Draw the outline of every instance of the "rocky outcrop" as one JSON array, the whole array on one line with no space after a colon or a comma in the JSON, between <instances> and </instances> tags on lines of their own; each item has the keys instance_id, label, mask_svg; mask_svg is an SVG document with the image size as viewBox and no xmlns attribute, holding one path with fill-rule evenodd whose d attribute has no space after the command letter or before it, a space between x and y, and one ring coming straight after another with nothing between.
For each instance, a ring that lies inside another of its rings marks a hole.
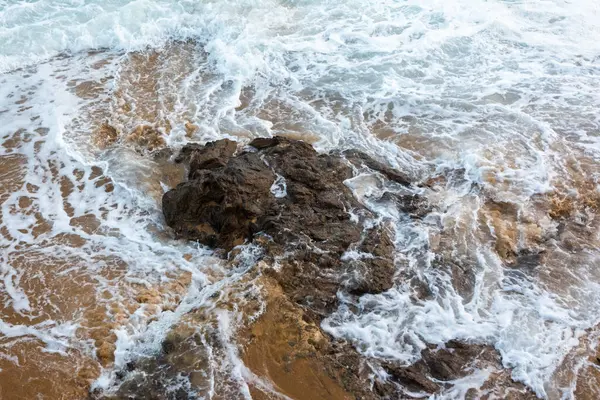
<instances>
[{"instance_id":1,"label":"rocky outcrop","mask_svg":"<svg viewBox=\"0 0 600 400\"><path fill-rule=\"evenodd\" d=\"M456 379L466 376L474 367L502 369L497 352L489 346L450 342L443 348L431 347L423 351L421 360L410 366L403 366L391 361L367 360L350 344L330 337L320 327L321 320L338 308L338 293L353 296L381 293L393 287L396 271L394 253L394 229L384 223L373 224L376 216L357 200L344 182L353 177L354 171L369 169L394 185L411 186L408 177L360 152L352 151L336 154L319 154L309 144L281 137L255 139L244 148L228 140L184 147L175 161L188 166L188 180L165 194L162 203L165 220L177 236L196 241L223 251L234 266L242 243L252 243L262 250L259 279L267 309L258 319L239 333L243 344L242 357L247 367L259 376L267 377L277 391L296 399L313 398L365 399L402 398L438 393ZM427 202L416 194L398 195L387 192L379 201L391 203L411 218L421 218L429 212ZM373 367L383 372L387 379L374 378ZM254 394L261 392L260 387L250 387ZM271 398L264 393L256 398ZM513 383L506 376L507 387ZM532 394L524 390L524 398Z\"/></svg>"},{"instance_id":2,"label":"rocky outcrop","mask_svg":"<svg viewBox=\"0 0 600 400\"><path fill-rule=\"evenodd\" d=\"M391 380L398 383L412 393L423 393L432 394L452 385L452 381L465 377L475 370L484 370L495 371L490 376L479 393L474 389L470 389L467 393L467 398L502 398L518 400L532 400L537 398L534 393L521 384L513 382L508 371L503 369L499 354L493 347L481 344L469 344L453 340L440 347L430 346L421 352L421 359L408 367L403 367L390 363L384 362L383 367L389 375ZM376 383L375 390L384 397L393 397L394 392L390 392L389 386Z\"/></svg>"},{"instance_id":3,"label":"rocky outcrop","mask_svg":"<svg viewBox=\"0 0 600 400\"><path fill-rule=\"evenodd\" d=\"M352 163L340 155L318 154L309 144L280 137L256 139L247 147L238 151L235 142L222 140L202 146L192 145L184 147L176 161L189 163L188 180L163 196L163 210L167 224L172 227L178 236L198 241L209 246L231 251L235 246L256 240L265 248L267 258L276 259L281 269L273 274L292 299L311 310L314 317L327 314L337 307L337 293L342 285L352 294L378 293L389 289L393 283L394 272L392 231L391 227L364 228L361 222L372 217L369 210L357 201L344 181L352 176ZM361 153L360 157L353 153L351 162L360 162L377 169L385 175L407 184L407 180L400 179L401 174L390 170Z\"/></svg>"},{"instance_id":4,"label":"rocky outcrop","mask_svg":"<svg viewBox=\"0 0 600 400\"><path fill-rule=\"evenodd\" d=\"M229 251L235 246L250 240L259 232L272 236L275 242L284 244L301 236L318 243L327 242L327 248L339 247L343 249L360 238L360 226L350 222L349 211L360 207L343 181L351 176L351 169L339 158L318 155L311 146L302 142L279 138L269 139L258 139L250 143L259 151L244 151L233 157L236 148L235 143L228 140L210 143L203 147L184 148L183 153L189 153L189 180L166 194L163 199L163 208L166 221L178 235Z\"/></svg>"}]
</instances>

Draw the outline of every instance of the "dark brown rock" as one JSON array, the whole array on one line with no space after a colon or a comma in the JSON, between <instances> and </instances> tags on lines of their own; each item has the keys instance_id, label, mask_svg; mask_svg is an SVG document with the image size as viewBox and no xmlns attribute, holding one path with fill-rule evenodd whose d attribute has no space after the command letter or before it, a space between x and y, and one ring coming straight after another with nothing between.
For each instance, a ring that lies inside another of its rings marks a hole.
<instances>
[{"instance_id":1,"label":"dark brown rock","mask_svg":"<svg viewBox=\"0 0 600 400\"><path fill-rule=\"evenodd\" d=\"M418 364L407 367L401 367L393 363L384 363L383 366L387 373L391 376L391 380L398 383L407 389L412 392L423 392L432 394L438 392L440 389L440 385L432 381L427 375L427 371L422 364ZM394 389L390 394L390 388L388 387L384 390L385 385L381 382L379 384L379 390L388 395L392 394L396 391Z\"/></svg>"},{"instance_id":2,"label":"dark brown rock","mask_svg":"<svg viewBox=\"0 0 600 400\"><path fill-rule=\"evenodd\" d=\"M234 142L223 140L202 146L187 145L176 160L189 163L189 180L163 195L163 208L165 219L177 235L229 251L239 244L257 239L259 233L267 258L277 257L281 269L273 275L292 299L306 308L317 320L337 308L337 292L343 287L352 294L377 293L387 290L393 285L394 271L394 249L391 227L378 227L364 231L362 224L351 221L349 211L364 218L372 217L371 213L355 199L344 181L352 176L352 168L346 159L338 155L318 154L311 145L300 141L276 137L255 139L249 145L257 151L244 151L234 156L237 147ZM358 152L360 160L396 179L401 175ZM272 187L278 182L278 192ZM359 257L343 256L351 253Z\"/></svg>"},{"instance_id":3,"label":"dark brown rock","mask_svg":"<svg viewBox=\"0 0 600 400\"><path fill-rule=\"evenodd\" d=\"M427 369L430 376L435 379L441 381L449 381L461 378L472 372L468 369L474 360L499 365L500 361L499 355L495 349L487 345L467 343L458 341L448 341L443 348L428 348L421 352L422 359L417 364L423 365Z\"/></svg>"},{"instance_id":4,"label":"dark brown rock","mask_svg":"<svg viewBox=\"0 0 600 400\"><path fill-rule=\"evenodd\" d=\"M352 260L353 270L358 270L358 274L354 273L353 278L347 285L351 294L360 295L367 293L379 293L387 290L391 288L393 284L393 279L396 269L394 265L394 244L392 238L392 231L390 227L384 227L377 229L371 229L366 233L362 242L358 247L359 254L364 254L365 259Z\"/></svg>"},{"instance_id":5,"label":"dark brown rock","mask_svg":"<svg viewBox=\"0 0 600 400\"><path fill-rule=\"evenodd\" d=\"M510 267L522 270L526 272L532 272L536 268L542 265L545 252L541 251L533 251L526 249L518 252L514 262L508 264Z\"/></svg>"},{"instance_id":6,"label":"dark brown rock","mask_svg":"<svg viewBox=\"0 0 600 400\"><path fill-rule=\"evenodd\" d=\"M189 164L190 159L192 154L197 151L202 151L210 142L205 145L201 145L197 143L188 143L182 148L174 159L175 163L185 163Z\"/></svg>"},{"instance_id":7,"label":"dark brown rock","mask_svg":"<svg viewBox=\"0 0 600 400\"><path fill-rule=\"evenodd\" d=\"M201 148L194 148L188 156L190 160L189 181L179 185L176 189L165 194L163 201L163 208L167 224L173 227L179 235L227 250L250 239L254 233L263 232L273 236L276 242L286 242L290 239L302 237L319 242L327 241L330 248L332 241L336 241L341 251L360 236L360 227L351 225L344 207L360 207L342 181L350 175L350 170L342 161L319 156L309 144L280 138L254 140L250 145L261 147L261 151L253 153L247 152L231 157L235 149L235 143L227 140L211 143ZM285 179L287 197L276 198L270 190L278 174Z\"/></svg>"},{"instance_id":8,"label":"dark brown rock","mask_svg":"<svg viewBox=\"0 0 600 400\"><path fill-rule=\"evenodd\" d=\"M426 199L420 195L412 193L408 194L400 194L388 192L385 192L379 200L383 202L391 202L401 211L408 214L412 217L421 218L431 212L431 208Z\"/></svg>"},{"instance_id":9,"label":"dark brown rock","mask_svg":"<svg viewBox=\"0 0 600 400\"><path fill-rule=\"evenodd\" d=\"M510 374L503 369L499 353L490 345L469 343L453 340L440 347L431 346L421 351L421 359L412 365L404 367L390 362L384 362L382 366L390 376L391 380L398 383L410 391L417 393L421 392L432 394L439 393L443 388L451 385L453 381L464 377L472 373L474 369L488 369L500 371L490 375L490 382L500 375L505 375L502 379L501 388L496 391L501 393L506 392L519 393L514 399L532 399L536 396L528 389L521 384L510 380ZM379 383L379 387L385 394L389 394L390 388L383 383ZM470 398L482 398L474 393ZM483 393L490 392L487 388Z\"/></svg>"},{"instance_id":10,"label":"dark brown rock","mask_svg":"<svg viewBox=\"0 0 600 400\"><path fill-rule=\"evenodd\" d=\"M206 145L202 151L196 151L192 153L190 164L190 178L192 178L191 174L195 171L205 169L212 169L226 166L229 160L233 155L237 148L236 142L225 139L217 142L211 142Z\"/></svg>"},{"instance_id":11,"label":"dark brown rock","mask_svg":"<svg viewBox=\"0 0 600 400\"><path fill-rule=\"evenodd\" d=\"M245 153L239 157L230 159L226 166L218 168L209 163L210 169L191 169L189 175L192 179L177 186L177 188L166 193L163 198L163 211L167 224L174 228L175 232L179 235L193 240L197 240L206 245L231 250L234 246L242 243L260 230L256 223L259 216L264 216L267 210L271 209L275 200L269 190L275 178L275 174L266 166L256 153ZM191 159L200 158L203 156L194 154Z\"/></svg>"},{"instance_id":12,"label":"dark brown rock","mask_svg":"<svg viewBox=\"0 0 600 400\"><path fill-rule=\"evenodd\" d=\"M411 183L409 176L389 167L380 162L375 160L366 154L357 150L348 150L343 152L344 157L353 164L358 167L366 167L382 174L390 180L398 183L402 185L409 186Z\"/></svg>"},{"instance_id":13,"label":"dark brown rock","mask_svg":"<svg viewBox=\"0 0 600 400\"><path fill-rule=\"evenodd\" d=\"M465 303L471 301L475 287L475 271L477 267L476 261L467 257L454 256L446 253L437 253L432 261L432 265L436 268L446 270L451 277L452 284L454 288L461 296L464 300Z\"/></svg>"}]
</instances>

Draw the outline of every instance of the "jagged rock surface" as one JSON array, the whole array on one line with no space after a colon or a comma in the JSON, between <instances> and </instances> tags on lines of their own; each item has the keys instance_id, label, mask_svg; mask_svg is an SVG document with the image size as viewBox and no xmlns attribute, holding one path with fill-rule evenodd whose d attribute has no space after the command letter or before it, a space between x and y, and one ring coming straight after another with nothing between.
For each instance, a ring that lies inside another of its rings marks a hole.
<instances>
[{"instance_id":1,"label":"jagged rock surface","mask_svg":"<svg viewBox=\"0 0 600 400\"><path fill-rule=\"evenodd\" d=\"M339 154L318 154L309 144L280 137L256 139L241 150L234 141L222 140L201 146L195 144L184 147L176 160L189 166L188 179L163 196L163 209L166 222L178 236L225 250L232 263L238 255L236 245L252 242L262 248L264 265L277 266L263 270L263 278L272 289L266 299L271 309L246 333L249 340L244 358L256 372L270 376L277 387L295 398L294 390L304 391L289 385L293 374L308 380L313 374L303 374L305 370L326 372L327 376L320 384L331 378L340 387L329 392L331 398L379 399L384 398L413 398L408 393L433 394L439 392L454 380L466 376L473 366L502 369L497 351L485 345L448 342L445 347L424 349L421 360L408 367L391 361L369 360L359 354L351 344L336 340L321 331L320 322L338 307L338 292L343 291L350 296L381 293L393 287L395 275L393 228L384 223L372 226L365 222L373 220L374 215L356 199L344 182L353 176L353 171L368 168L394 184L410 186L409 177L357 151L349 151ZM399 195L387 193L379 200L393 203L411 218L423 218L430 210L427 202L417 195ZM496 378L516 394L515 399L533 398L531 392L511 381L508 372ZM375 364L388 375L388 379L369 381L369 372Z\"/></svg>"},{"instance_id":2,"label":"jagged rock surface","mask_svg":"<svg viewBox=\"0 0 600 400\"><path fill-rule=\"evenodd\" d=\"M292 298L311 309L315 315L324 315L334 310L337 305L336 294L342 284L353 294L379 293L392 287L394 273L392 231L388 228L364 230L361 224L352 219L353 215L365 219L373 215L356 200L344 181L352 176L352 165L341 156L317 153L309 144L299 141L277 137L256 139L250 143L250 148L234 155L237 148L234 142L225 139L203 146L194 145L183 148L178 161L189 162L188 180L165 194L163 200L163 209L166 221L179 236L198 241L209 246L230 251L236 246L260 237L268 256L277 257L282 269L274 275ZM357 257L342 257L347 251L354 251ZM372 160L371 164L381 169L386 168ZM361 155L360 161L368 160L367 155Z\"/></svg>"}]
</instances>

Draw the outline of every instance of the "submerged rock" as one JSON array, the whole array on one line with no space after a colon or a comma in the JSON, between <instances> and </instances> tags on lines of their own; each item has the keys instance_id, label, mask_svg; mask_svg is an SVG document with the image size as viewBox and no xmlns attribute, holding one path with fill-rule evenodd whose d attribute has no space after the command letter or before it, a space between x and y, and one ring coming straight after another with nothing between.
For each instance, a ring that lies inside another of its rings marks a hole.
<instances>
[{"instance_id":1,"label":"submerged rock","mask_svg":"<svg viewBox=\"0 0 600 400\"><path fill-rule=\"evenodd\" d=\"M453 340L439 347L431 346L421 351L421 359L408 367L399 366L392 363L383 362L383 367L390 376L391 380L397 382L410 391L414 393L432 394L437 393L443 388L452 385L454 381L463 378L477 370L498 371L490 374L484 385L485 389L479 393L474 389L469 390L466 398L506 398L524 400L532 400L536 398L535 394L528 389L522 384L513 382L508 374L503 370L500 356L494 348L488 345L467 343ZM390 395L389 390L378 383L375 390L386 397ZM492 385L493 390L487 386Z\"/></svg>"},{"instance_id":2,"label":"submerged rock","mask_svg":"<svg viewBox=\"0 0 600 400\"><path fill-rule=\"evenodd\" d=\"M154 151L164 147L166 144L161 132L154 127L146 125L139 125L127 136L126 140L134 145L139 151Z\"/></svg>"},{"instance_id":3,"label":"submerged rock","mask_svg":"<svg viewBox=\"0 0 600 400\"><path fill-rule=\"evenodd\" d=\"M117 141L118 137L118 132L116 128L106 123L102 123L100 127L95 131L94 142L101 148L105 148L113 144Z\"/></svg>"},{"instance_id":4,"label":"submerged rock","mask_svg":"<svg viewBox=\"0 0 600 400\"><path fill-rule=\"evenodd\" d=\"M365 153L355 150L346 150L343 154L347 160L357 167L365 166L372 170L376 171L382 174L390 180L403 185L410 185L411 182L409 176L387 166L380 162L375 160Z\"/></svg>"}]
</instances>

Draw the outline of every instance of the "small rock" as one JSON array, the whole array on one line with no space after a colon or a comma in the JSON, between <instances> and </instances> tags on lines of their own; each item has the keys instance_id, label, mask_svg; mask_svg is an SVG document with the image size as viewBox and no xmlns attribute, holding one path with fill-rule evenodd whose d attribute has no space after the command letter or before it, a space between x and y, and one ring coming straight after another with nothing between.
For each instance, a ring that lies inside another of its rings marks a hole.
<instances>
[{"instance_id":1,"label":"small rock","mask_svg":"<svg viewBox=\"0 0 600 400\"><path fill-rule=\"evenodd\" d=\"M95 137L95 141L98 146L102 148L108 147L116 142L118 138L118 133L116 129L112 126L104 122L96 132Z\"/></svg>"},{"instance_id":2,"label":"small rock","mask_svg":"<svg viewBox=\"0 0 600 400\"><path fill-rule=\"evenodd\" d=\"M127 141L135 144L139 148L144 150L153 151L161 148L165 146L165 142L163 138L161 133L156 129L150 126L146 125L140 125L133 130L127 138Z\"/></svg>"},{"instance_id":3,"label":"small rock","mask_svg":"<svg viewBox=\"0 0 600 400\"><path fill-rule=\"evenodd\" d=\"M99 347L97 347L96 354L101 364L105 366L113 362L114 362L114 354L116 347L114 344L107 341L103 341Z\"/></svg>"},{"instance_id":4,"label":"small rock","mask_svg":"<svg viewBox=\"0 0 600 400\"><path fill-rule=\"evenodd\" d=\"M189 138L193 136L199 129L199 128L197 125L193 124L190 122L186 122L185 124L186 136Z\"/></svg>"}]
</instances>

